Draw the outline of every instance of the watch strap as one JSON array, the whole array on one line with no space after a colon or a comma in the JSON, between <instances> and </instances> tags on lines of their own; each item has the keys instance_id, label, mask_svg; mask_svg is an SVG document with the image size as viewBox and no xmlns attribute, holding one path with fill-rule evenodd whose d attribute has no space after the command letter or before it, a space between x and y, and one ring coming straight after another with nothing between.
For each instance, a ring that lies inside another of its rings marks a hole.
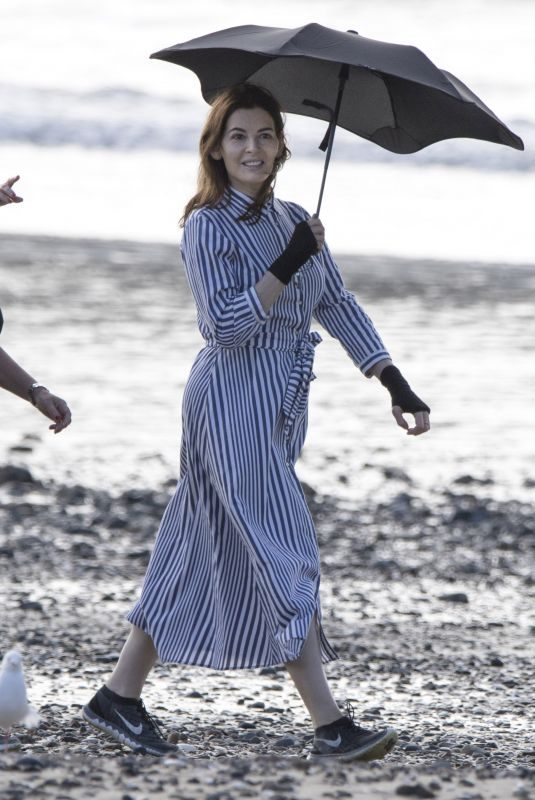
<instances>
[{"instance_id":1,"label":"watch strap","mask_svg":"<svg viewBox=\"0 0 535 800\"><path fill-rule=\"evenodd\" d=\"M35 391L40 388L46 389L48 391L47 387L40 383L35 382L31 384L28 390L29 399L34 406L36 406Z\"/></svg>"}]
</instances>

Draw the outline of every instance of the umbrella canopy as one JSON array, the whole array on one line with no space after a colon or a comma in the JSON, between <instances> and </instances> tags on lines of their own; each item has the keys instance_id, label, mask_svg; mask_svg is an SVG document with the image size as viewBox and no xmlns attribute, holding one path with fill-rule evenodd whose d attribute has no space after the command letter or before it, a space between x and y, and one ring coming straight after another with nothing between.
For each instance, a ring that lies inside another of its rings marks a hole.
<instances>
[{"instance_id":1,"label":"umbrella canopy","mask_svg":"<svg viewBox=\"0 0 535 800\"><path fill-rule=\"evenodd\" d=\"M251 25L239 26L216 32L156 52L151 57L173 62L194 71L199 78L204 99L210 103L221 90L246 81L257 84L271 91L285 111L329 121L326 165L327 169L336 124L393 152L404 154L412 153L440 140L456 137L476 138L524 150L523 141L505 126L488 107L455 76L437 67L417 48L383 42L363 37L352 31L342 32L313 23L295 29L275 28Z\"/></svg>"}]
</instances>

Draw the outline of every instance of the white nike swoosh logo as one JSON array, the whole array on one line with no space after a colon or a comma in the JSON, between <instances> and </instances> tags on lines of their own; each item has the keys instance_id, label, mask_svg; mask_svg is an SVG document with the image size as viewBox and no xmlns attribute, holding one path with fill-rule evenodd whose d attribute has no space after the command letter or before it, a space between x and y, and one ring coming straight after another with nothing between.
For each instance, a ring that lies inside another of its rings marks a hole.
<instances>
[{"instance_id":1,"label":"white nike swoosh logo","mask_svg":"<svg viewBox=\"0 0 535 800\"><path fill-rule=\"evenodd\" d=\"M114 710L117 716L121 719L124 724L133 734L138 735L142 734L142 723L136 726L133 725L118 712L116 708Z\"/></svg>"},{"instance_id":2,"label":"white nike swoosh logo","mask_svg":"<svg viewBox=\"0 0 535 800\"><path fill-rule=\"evenodd\" d=\"M340 734L338 734L337 738L333 740L330 740L318 738L315 741L323 743L329 746L334 748L339 746L340 745L342 740Z\"/></svg>"}]
</instances>

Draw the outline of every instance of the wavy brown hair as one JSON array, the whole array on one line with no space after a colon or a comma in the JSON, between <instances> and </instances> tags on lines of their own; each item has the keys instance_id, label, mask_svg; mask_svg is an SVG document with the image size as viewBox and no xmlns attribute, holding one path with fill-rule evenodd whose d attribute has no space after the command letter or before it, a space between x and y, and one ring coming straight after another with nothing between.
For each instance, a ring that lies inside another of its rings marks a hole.
<instances>
[{"instance_id":1,"label":"wavy brown hair","mask_svg":"<svg viewBox=\"0 0 535 800\"><path fill-rule=\"evenodd\" d=\"M254 84L244 83L225 90L216 96L201 134L199 146L200 160L198 175L197 191L187 204L180 222L181 227L195 209L207 206L212 207L217 206L223 199L229 184L228 174L222 159L216 161L210 153L217 151L220 147L229 117L238 109L246 109L261 108L271 116L280 147L271 174L264 182L257 196L239 219L246 221L254 221L258 219L262 206L272 194L276 174L290 156L284 132L284 121L279 103L269 91Z\"/></svg>"}]
</instances>

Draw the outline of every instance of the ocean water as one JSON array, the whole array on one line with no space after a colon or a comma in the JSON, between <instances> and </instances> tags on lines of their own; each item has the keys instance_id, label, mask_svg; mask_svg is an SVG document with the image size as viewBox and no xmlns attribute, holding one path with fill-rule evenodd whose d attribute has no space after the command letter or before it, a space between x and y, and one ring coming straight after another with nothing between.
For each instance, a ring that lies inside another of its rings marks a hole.
<instances>
[{"instance_id":1,"label":"ocean water","mask_svg":"<svg viewBox=\"0 0 535 800\"><path fill-rule=\"evenodd\" d=\"M0 168L7 175L20 172L23 206L3 210L0 232L85 236L175 242L178 236L176 221L195 184L197 136L207 108L200 97L197 78L188 70L148 58L151 52L209 31L246 23L295 27L313 21L343 30L353 28L368 37L419 46L435 63L462 78L526 143L523 154L502 146L464 139L440 143L412 156L397 156L343 131L338 132L322 215L331 247L337 252L525 263L535 261L530 208L535 186L535 67L532 50L535 6L530 0L337 0L327 3L316 0L276 0L260 8L240 0L230 4L209 0L197 6L171 0L78 0L3 0L0 9ZM319 188L323 155L316 148L324 133L324 123L290 115L287 126L294 157L279 178L278 193L313 209Z\"/></svg>"}]
</instances>

